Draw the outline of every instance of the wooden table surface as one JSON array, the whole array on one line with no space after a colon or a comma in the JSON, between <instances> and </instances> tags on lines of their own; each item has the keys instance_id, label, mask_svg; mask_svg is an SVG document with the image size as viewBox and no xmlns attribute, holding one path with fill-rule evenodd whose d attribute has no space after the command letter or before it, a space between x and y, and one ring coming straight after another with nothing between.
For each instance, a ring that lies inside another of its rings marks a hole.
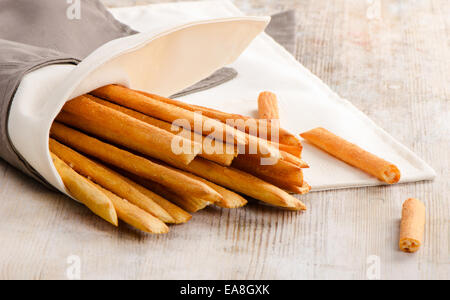
<instances>
[{"instance_id":1,"label":"wooden table surface","mask_svg":"<svg viewBox=\"0 0 450 300\"><path fill-rule=\"evenodd\" d=\"M173 227L169 234L160 236L146 235L124 225L114 228L65 196L50 191L0 161L0 278L65 279L79 265L82 279L112 278L117 279L398 279L450 279L450 173L449 139L450 127L450 7L447 0L419 0L415 1L383 0L236 0L235 4L249 14L270 14L288 9L296 9L298 19L297 58L341 95L351 101L378 124L430 164L438 174L435 181L384 187L375 187L311 193L303 198L310 210L302 215L255 205L236 210L210 208L196 214L188 224ZM417 254L405 254L397 250L401 204L408 196L424 200L427 208L427 221L424 246ZM104 0L108 6L135 5L162 1Z\"/></svg>"}]
</instances>

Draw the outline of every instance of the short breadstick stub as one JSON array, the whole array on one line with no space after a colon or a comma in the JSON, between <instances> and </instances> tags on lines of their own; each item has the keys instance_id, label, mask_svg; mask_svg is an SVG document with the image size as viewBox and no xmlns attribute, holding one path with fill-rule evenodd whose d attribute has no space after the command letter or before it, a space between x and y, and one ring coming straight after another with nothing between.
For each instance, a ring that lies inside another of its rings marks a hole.
<instances>
[{"instance_id":1,"label":"short breadstick stub","mask_svg":"<svg viewBox=\"0 0 450 300\"><path fill-rule=\"evenodd\" d=\"M261 119L265 119L269 120L274 119L278 120L279 118L279 111L277 98L275 94L271 92L265 91L266 92L261 92L258 98L258 118Z\"/></svg>"},{"instance_id":2,"label":"short breadstick stub","mask_svg":"<svg viewBox=\"0 0 450 300\"><path fill-rule=\"evenodd\" d=\"M399 247L402 251L406 252L411 253L418 251L423 241L424 230L425 226L426 218L426 210L425 206L422 202L417 199L413 198L409 198L403 203L402 210L402 218L401 222L400 231Z\"/></svg>"},{"instance_id":3,"label":"short breadstick stub","mask_svg":"<svg viewBox=\"0 0 450 300\"><path fill-rule=\"evenodd\" d=\"M299 135L315 146L325 151L339 159L376 177L380 180L389 184L397 183L400 179L401 175L399 169L393 164L383 159L336 135L323 128L319 127Z\"/></svg>"}]
</instances>

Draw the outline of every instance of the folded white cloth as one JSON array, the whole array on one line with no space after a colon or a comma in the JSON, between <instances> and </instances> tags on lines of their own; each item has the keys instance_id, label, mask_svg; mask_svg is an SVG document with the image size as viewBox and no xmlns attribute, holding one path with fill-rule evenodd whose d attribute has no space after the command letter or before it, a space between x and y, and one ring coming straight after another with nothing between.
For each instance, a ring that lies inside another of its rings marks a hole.
<instances>
[{"instance_id":1,"label":"folded white cloth","mask_svg":"<svg viewBox=\"0 0 450 300\"><path fill-rule=\"evenodd\" d=\"M339 97L330 88L303 66L290 54L266 34L260 34L232 66L240 73L237 78L227 83L208 90L182 97L181 100L194 104L202 105L230 112L254 116L257 109L257 96L260 91L267 90L275 92L279 98L281 126L296 134L321 126L375 154L397 165L402 175L401 182L410 182L433 179L435 175L435 171L417 156L378 126L348 101ZM153 5L111 9L112 14L120 21L137 30L145 32L153 27L155 19L162 19L169 23L176 21L185 22L204 19L239 16L244 15L229 1L210 1L206 2L190 2ZM375 178L338 160L304 142L303 158L310 164L310 169L305 169L305 178L315 191L320 190L365 186L381 185L382 183Z\"/></svg>"}]
</instances>

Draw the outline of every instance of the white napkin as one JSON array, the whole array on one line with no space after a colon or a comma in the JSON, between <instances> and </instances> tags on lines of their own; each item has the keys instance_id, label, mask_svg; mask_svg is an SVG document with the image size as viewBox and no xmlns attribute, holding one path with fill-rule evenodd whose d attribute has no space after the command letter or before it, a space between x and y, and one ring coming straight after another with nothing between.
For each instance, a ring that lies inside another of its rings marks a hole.
<instances>
[{"instance_id":1,"label":"white napkin","mask_svg":"<svg viewBox=\"0 0 450 300\"><path fill-rule=\"evenodd\" d=\"M348 101L339 97L330 88L303 66L289 53L266 34L260 34L232 66L240 73L236 79L214 88L180 98L182 101L214 108L228 112L254 116L257 109L257 95L264 90L274 91L279 98L281 126L296 134L321 126L375 154L397 165L401 172L401 183L434 179L435 171L421 159L378 126ZM176 21L185 22L214 18L240 16L244 15L229 1L208 1L161 4L111 9L112 14L122 22L139 31L144 32L154 27L155 20L164 20L169 23ZM384 184L375 178L328 155L305 142L303 157L310 165L310 169L305 169L305 179L312 187L314 191L352 187L371 186Z\"/></svg>"}]
</instances>

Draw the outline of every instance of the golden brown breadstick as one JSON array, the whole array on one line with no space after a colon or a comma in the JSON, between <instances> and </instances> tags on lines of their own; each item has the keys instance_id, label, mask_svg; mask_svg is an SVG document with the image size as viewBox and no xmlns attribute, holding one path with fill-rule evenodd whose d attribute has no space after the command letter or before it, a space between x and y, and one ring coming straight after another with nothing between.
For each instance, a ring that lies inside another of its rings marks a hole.
<instances>
[{"instance_id":1,"label":"golden brown breadstick","mask_svg":"<svg viewBox=\"0 0 450 300\"><path fill-rule=\"evenodd\" d=\"M102 190L105 195L111 200L114 205L116 209L120 219L126 223L136 228L148 233L159 234L166 233L170 230L162 221L138 207L134 205L126 200L107 190L98 185L96 186Z\"/></svg>"},{"instance_id":2,"label":"golden brown breadstick","mask_svg":"<svg viewBox=\"0 0 450 300\"><path fill-rule=\"evenodd\" d=\"M397 183L400 179L400 171L395 165L380 158L364 150L358 146L347 141L323 128L317 128L301 134L300 134L305 140L343 161L368 173L389 184Z\"/></svg>"},{"instance_id":3,"label":"golden brown breadstick","mask_svg":"<svg viewBox=\"0 0 450 300\"><path fill-rule=\"evenodd\" d=\"M267 91L260 93L258 99L258 118L261 119L265 119L269 120L274 119L279 119L279 111L277 98L275 94L271 92Z\"/></svg>"},{"instance_id":4,"label":"golden brown breadstick","mask_svg":"<svg viewBox=\"0 0 450 300\"><path fill-rule=\"evenodd\" d=\"M221 196L216 192L205 184L186 175L181 171L166 165L165 166L103 142L71 128L65 126L55 121L50 129L50 135L57 140L79 151L96 158L106 163L153 181L157 182L181 194L185 193L206 201L216 202L221 200Z\"/></svg>"},{"instance_id":5,"label":"golden brown breadstick","mask_svg":"<svg viewBox=\"0 0 450 300\"><path fill-rule=\"evenodd\" d=\"M298 194L304 194L308 193L311 189L311 187L307 182L303 180L303 184L301 186L293 185L287 185L284 187L282 187L283 185L282 183L279 183L280 187L281 187L285 190L288 192Z\"/></svg>"},{"instance_id":6,"label":"golden brown breadstick","mask_svg":"<svg viewBox=\"0 0 450 300\"><path fill-rule=\"evenodd\" d=\"M233 145L219 142L203 136L197 133L186 130L180 127L177 131L172 131L172 124L146 115L144 114L127 108L108 101L106 101L91 95L86 96L96 102L126 114L139 120L174 134L180 134L184 137L189 137L193 141L198 141L202 143L203 147L210 145L213 150L218 149L213 153L207 153L206 149L199 153L198 155L208 160L210 160L226 166L229 166L233 160L237 155L237 151Z\"/></svg>"},{"instance_id":7,"label":"golden brown breadstick","mask_svg":"<svg viewBox=\"0 0 450 300\"><path fill-rule=\"evenodd\" d=\"M250 117L234 114L222 112L217 110L196 105L189 104L179 101L140 91L138 92L159 101L177 106L190 111L201 112L205 116L219 121L226 124L229 119L234 121L241 120L246 121L252 119ZM271 140L271 135L272 137L270 122L264 121L263 125L258 119L253 119L254 123L248 123L246 128L242 130L248 134L254 135L256 132L256 136ZM301 146L300 140L283 128L278 128L279 131L278 136L278 143L297 147ZM259 130L260 127L265 129L263 135ZM243 128L235 127L239 130L243 129Z\"/></svg>"},{"instance_id":8,"label":"golden brown breadstick","mask_svg":"<svg viewBox=\"0 0 450 300\"><path fill-rule=\"evenodd\" d=\"M420 201L414 198L409 198L403 203L402 210L402 218L401 222L400 231L399 247L402 251L411 253L418 251L421 245L423 240L424 230L426 218L426 210L424 204Z\"/></svg>"},{"instance_id":9,"label":"golden brown breadstick","mask_svg":"<svg viewBox=\"0 0 450 300\"><path fill-rule=\"evenodd\" d=\"M50 139L49 143L51 151L79 173L121 197L125 198L129 201L153 215L166 223L174 223L174 219L170 216L171 215L151 199L141 193L133 187L128 184L121 175L100 164L89 159L69 148L52 139Z\"/></svg>"},{"instance_id":10,"label":"golden brown breadstick","mask_svg":"<svg viewBox=\"0 0 450 300\"><path fill-rule=\"evenodd\" d=\"M260 158L256 155L243 154L238 156L233 162L232 166L237 169L244 171L273 184L281 188L285 188L291 186L301 186L303 183L303 177L301 168L293 164L280 159L274 165L261 165Z\"/></svg>"},{"instance_id":11,"label":"golden brown breadstick","mask_svg":"<svg viewBox=\"0 0 450 300\"><path fill-rule=\"evenodd\" d=\"M215 203L214 204L220 207L225 208L237 208L245 206L248 202L246 199L236 193L229 190L211 182L205 179L190 173L186 173L188 174L194 178L203 182L209 186L217 192L222 196L222 200Z\"/></svg>"},{"instance_id":12,"label":"golden brown breadstick","mask_svg":"<svg viewBox=\"0 0 450 300\"><path fill-rule=\"evenodd\" d=\"M280 151L281 159L282 160L293 164L299 167L300 168L309 168L309 165L304 161L300 158L293 155L284 151Z\"/></svg>"},{"instance_id":13,"label":"golden brown breadstick","mask_svg":"<svg viewBox=\"0 0 450 300\"><path fill-rule=\"evenodd\" d=\"M277 206L299 210L306 210L306 206L299 200L290 195L283 190L252 175L230 167L225 167L198 157L188 165L178 165L177 167L197 175L222 186L264 202Z\"/></svg>"},{"instance_id":14,"label":"golden brown breadstick","mask_svg":"<svg viewBox=\"0 0 450 300\"><path fill-rule=\"evenodd\" d=\"M96 103L85 96L81 96L68 102L64 105L63 110L56 119L58 121L77 128L123 146L170 163L176 161L187 165L198 153L201 149L201 145L188 140L146 123L138 120L115 110ZM187 147L186 151L177 154L172 151L172 143L173 140L192 147Z\"/></svg>"},{"instance_id":15,"label":"golden brown breadstick","mask_svg":"<svg viewBox=\"0 0 450 300\"><path fill-rule=\"evenodd\" d=\"M158 183L148 180L139 177L133 174L126 173L125 175L142 186L161 196L178 205L184 209L189 212L194 213L205 208L213 203L206 201L191 196L187 194L179 195L169 190L163 186Z\"/></svg>"},{"instance_id":16,"label":"golden brown breadstick","mask_svg":"<svg viewBox=\"0 0 450 300\"><path fill-rule=\"evenodd\" d=\"M298 146L294 146L282 144L273 143L272 141L272 145L275 147L276 147L281 151L283 151L292 155L298 158L301 158L302 149L303 149L302 145L300 143Z\"/></svg>"},{"instance_id":17,"label":"golden brown breadstick","mask_svg":"<svg viewBox=\"0 0 450 300\"><path fill-rule=\"evenodd\" d=\"M179 224L188 222L192 217L191 215L179 207L167 200L161 196L149 190L128 178L124 177L124 178L129 184L135 188L140 192L153 200L170 214L175 220L174 224Z\"/></svg>"},{"instance_id":18,"label":"golden brown breadstick","mask_svg":"<svg viewBox=\"0 0 450 300\"><path fill-rule=\"evenodd\" d=\"M156 95L144 92L138 91L142 94L159 101L177 106L187 110L193 111L200 112L205 116L209 117L209 118L218 120L221 122L226 124L228 120L235 120L233 121L241 120L246 121L252 119L252 118L236 114L232 114L224 112L210 108L205 107L186 103L172 99L166 98ZM271 127L266 125L267 121L266 120L264 124L260 124L260 120L254 119L254 124L250 123L248 125L243 131L247 133L252 135L256 132L256 136L271 140ZM279 132L278 137L278 141L279 143L293 146L297 147L301 145L300 141L294 135L290 133L286 130L282 128L278 128ZM260 127L264 128L265 126L264 134L260 135L259 129ZM239 130L242 128L235 127Z\"/></svg>"},{"instance_id":19,"label":"golden brown breadstick","mask_svg":"<svg viewBox=\"0 0 450 300\"><path fill-rule=\"evenodd\" d=\"M238 208L246 205L248 202L246 199L236 193L222 187L201 177L195 175L191 173L179 170L179 171L184 173L187 176L204 183L210 187L222 196L221 200L214 203L216 205L223 208Z\"/></svg>"},{"instance_id":20,"label":"golden brown breadstick","mask_svg":"<svg viewBox=\"0 0 450 300\"><path fill-rule=\"evenodd\" d=\"M246 145L248 142L244 134L215 120L182 108L177 106L154 100L136 91L117 85L108 85L91 92L91 94L118 104L171 123L180 119L187 121L192 130L204 135L212 135L217 139L234 142L235 145ZM200 126L195 123L196 119Z\"/></svg>"},{"instance_id":21,"label":"golden brown breadstick","mask_svg":"<svg viewBox=\"0 0 450 300\"><path fill-rule=\"evenodd\" d=\"M247 145L253 145L259 153L267 154L274 158L279 158L280 156L278 149L272 146L266 141L255 136L249 135L232 127L222 123L216 120L177 106L153 99L141 93L121 86L113 85L109 85L91 92L96 96L133 109L153 117L169 122L177 122L181 121L183 126L189 126L191 130L214 139L222 141L240 147Z\"/></svg>"},{"instance_id":22,"label":"golden brown breadstick","mask_svg":"<svg viewBox=\"0 0 450 300\"><path fill-rule=\"evenodd\" d=\"M56 169L58 172L67 190L71 195L90 209L94 213L113 225L118 226L118 218L113 204L106 195L96 188L94 184L82 176L77 173L58 157L55 154L51 153L52 160Z\"/></svg>"}]
</instances>

